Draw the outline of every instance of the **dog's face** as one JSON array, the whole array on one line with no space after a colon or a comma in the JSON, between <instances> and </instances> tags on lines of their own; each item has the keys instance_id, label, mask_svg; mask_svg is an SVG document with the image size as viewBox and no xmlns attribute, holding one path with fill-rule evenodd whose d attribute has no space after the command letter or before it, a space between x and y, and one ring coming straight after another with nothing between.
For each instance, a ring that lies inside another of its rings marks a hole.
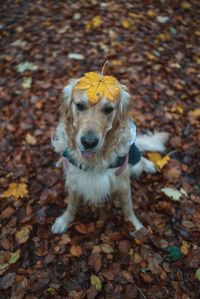
<instances>
[{"instance_id":1,"label":"dog's face","mask_svg":"<svg viewBox=\"0 0 200 299\"><path fill-rule=\"evenodd\" d=\"M76 149L83 158L89 160L95 157L95 155L100 153L104 147L107 134L113 130L116 129L116 125L122 122L122 118L127 117L127 108L128 104L129 96L128 92L122 89L119 99L116 99L116 101L110 101L104 97L99 101L95 104L91 104L88 100L86 91L80 90L73 90L73 86L67 86L64 90L64 96L65 104L63 108L67 110L66 117L70 115L66 123L72 122L73 130L73 136L74 142Z\"/></svg>"}]
</instances>

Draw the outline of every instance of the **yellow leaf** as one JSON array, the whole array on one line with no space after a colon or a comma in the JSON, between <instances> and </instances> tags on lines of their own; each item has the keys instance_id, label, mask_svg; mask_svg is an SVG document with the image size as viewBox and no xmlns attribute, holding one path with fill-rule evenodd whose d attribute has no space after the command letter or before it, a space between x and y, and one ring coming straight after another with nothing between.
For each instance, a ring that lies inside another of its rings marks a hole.
<instances>
[{"instance_id":1,"label":"yellow leaf","mask_svg":"<svg viewBox=\"0 0 200 299\"><path fill-rule=\"evenodd\" d=\"M162 170L166 164L170 161L170 157L167 155L163 156L165 157L160 157L162 156L158 153L147 153L148 158L152 161L159 170Z\"/></svg>"},{"instance_id":2,"label":"yellow leaf","mask_svg":"<svg viewBox=\"0 0 200 299\"><path fill-rule=\"evenodd\" d=\"M194 109L192 112L192 115L198 117L200 116L200 108L196 108L198 109Z\"/></svg>"},{"instance_id":3,"label":"yellow leaf","mask_svg":"<svg viewBox=\"0 0 200 299\"><path fill-rule=\"evenodd\" d=\"M187 241L183 240L183 242L181 246L181 251L184 255L188 255L189 251L190 245Z\"/></svg>"},{"instance_id":4,"label":"yellow leaf","mask_svg":"<svg viewBox=\"0 0 200 299\"><path fill-rule=\"evenodd\" d=\"M197 36L200 36L200 30L197 30L193 33Z\"/></svg>"},{"instance_id":5,"label":"yellow leaf","mask_svg":"<svg viewBox=\"0 0 200 299\"><path fill-rule=\"evenodd\" d=\"M147 12L147 16L152 17L154 17L158 14L153 10L148 10Z\"/></svg>"},{"instance_id":6,"label":"yellow leaf","mask_svg":"<svg viewBox=\"0 0 200 299\"><path fill-rule=\"evenodd\" d=\"M90 29L99 27L103 22L101 16L97 16L93 17L90 21L87 22L85 26L86 28L86 30L90 30Z\"/></svg>"},{"instance_id":7,"label":"yellow leaf","mask_svg":"<svg viewBox=\"0 0 200 299\"><path fill-rule=\"evenodd\" d=\"M23 227L18 231L17 232L15 236L16 242L17 240L18 244L22 244L26 242L29 238L30 232L32 228L30 225L28 225Z\"/></svg>"},{"instance_id":8,"label":"yellow leaf","mask_svg":"<svg viewBox=\"0 0 200 299\"><path fill-rule=\"evenodd\" d=\"M189 2L183 1L181 4L181 8L186 10L191 8L191 4Z\"/></svg>"},{"instance_id":9,"label":"yellow leaf","mask_svg":"<svg viewBox=\"0 0 200 299\"><path fill-rule=\"evenodd\" d=\"M129 19L126 19L122 21L122 25L125 29L129 29L131 27L131 23Z\"/></svg>"},{"instance_id":10,"label":"yellow leaf","mask_svg":"<svg viewBox=\"0 0 200 299\"><path fill-rule=\"evenodd\" d=\"M22 198L28 196L28 194L27 185L24 183L18 183L20 184L15 183L11 183L9 186L9 187L0 197L7 198L11 197L12 195L15 199Z\"/></svg>"},{"instance_id":11,"label":"yellow leaf","mask_svg":"<svg viewBox=\"0 0 200 299\"><path fill-rule=\"evenodd\" d=\"M170 157L167 155L166 154L163 158L157 161L157 166L160 170L164 168L164 165L165 167L170 160Z\"/></svg>"},{"instance_id":12,"label":"yellow leaf","mask_svg":"<svg viewBox=\"0 0 200 299\"><path fill-rule=\"evenodd\" d=\"M102 283L99 277L95 275L91 275L91 285L95 287L97 291L100 291L102 287Z\"/></svg>"},{"instance_id":13,"label":"yellow leaf","mask_svg":"<svg viewBox=\"0 0 200 299\"><path fill-rule=\"evenodd\" d=\"M176 105L172 107L171 112L176 113L183 114L184 112L184 108L180 105Z\"/></svg>"},{"instance_id":14,"label":"yellow leaf","mask_svg":"<svg viewBox=\"0 0 200 299\"><path fill-rule=\"evenodd\" d=\"M103 76L97 73L93 72L89 72L84 75L79 81L76 85L74 89L77 90L82 90L82 89L87 91L88 99L91 104L95 104L101 100L104 95L108 100L113 101L117 100L119 97L120 88L117 79L111 76Z\"/></svg>"}]
</instances>

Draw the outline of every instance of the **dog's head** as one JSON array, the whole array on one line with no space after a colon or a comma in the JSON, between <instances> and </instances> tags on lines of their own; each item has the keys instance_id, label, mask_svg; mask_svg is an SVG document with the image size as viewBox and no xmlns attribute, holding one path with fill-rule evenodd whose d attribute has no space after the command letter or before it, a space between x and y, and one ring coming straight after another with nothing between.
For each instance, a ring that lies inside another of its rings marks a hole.
<instances>
[{"instance_id":1,"label":"dog's head","mask_svg":"<svg viewBox=\"0 0 200 299\"><path fill-rule=\"evenodd\" d=\"M79 80L71 80L68 85L64 88L61 109L61 113L62 121L65 125L65 132L67 133L69 141L69 145L72 150L76 150L80 157L90 161L98 154L102 154L109 147L109 143L113 145L113 141L117 136L120 130L121 129L126 126L128 116L127 115L128 104L130 96L125 86L119 84L119 94L117 100L111 101L103 95L95 104L90 101L86 90L80 89L76 89ZM115 145L118 143L115 139Z\"/></svg>"}]
</instances>

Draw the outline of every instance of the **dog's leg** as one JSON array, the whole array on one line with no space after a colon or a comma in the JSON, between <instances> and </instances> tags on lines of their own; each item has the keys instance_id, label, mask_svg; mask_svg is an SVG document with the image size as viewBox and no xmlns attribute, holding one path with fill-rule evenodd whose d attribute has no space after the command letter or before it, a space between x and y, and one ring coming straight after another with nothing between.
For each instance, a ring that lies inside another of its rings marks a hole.
<instances>
[{"instance_id":1,"label":"dog's leg","mask_svg":"<svg viewBox=\"0 0 200 299\"><path fill-rule=\"evenodd\" d=\"M118 191L118 195L120 200L122 204L122 207L124 215L126 221L130 221L135 227L137 231L143 227L143 225L139 220L135 214L133 208L131 194L131 189L129 184L127 184L126 189Z\"/></svg>"},{"instance_id":2,"label":"dog's leg","mask_svg":"<svg viewBox=\"0 0 200 299\"><path fill-rule=\"evenodd\" d=\"M79 199L77 194L71 191L69 191L69 202L66 210L63 214L63 215L57 218L52 226L51 231L55 234L60 234L64 233L67 229L68 224L72 221L73 221L77 208Z\"/></svg>"}]
</instances>

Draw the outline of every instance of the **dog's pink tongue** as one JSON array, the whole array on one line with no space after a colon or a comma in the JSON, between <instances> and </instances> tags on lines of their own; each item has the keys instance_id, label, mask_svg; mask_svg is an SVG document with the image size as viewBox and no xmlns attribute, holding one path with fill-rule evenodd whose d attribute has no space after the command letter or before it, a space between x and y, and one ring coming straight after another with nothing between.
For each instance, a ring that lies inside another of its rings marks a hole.
<instances>
[{"instance_id":1,"label":"dog's pink tongue","mask_svg":"<svg viewBox=\"0 0 200 299\"><path fill-rule=\"evenodd\" d=\"M83 157L87 159L89 159L95 156L95 153L90 151L83 151L82 154Z\"/></svg>"}]
</instances>

